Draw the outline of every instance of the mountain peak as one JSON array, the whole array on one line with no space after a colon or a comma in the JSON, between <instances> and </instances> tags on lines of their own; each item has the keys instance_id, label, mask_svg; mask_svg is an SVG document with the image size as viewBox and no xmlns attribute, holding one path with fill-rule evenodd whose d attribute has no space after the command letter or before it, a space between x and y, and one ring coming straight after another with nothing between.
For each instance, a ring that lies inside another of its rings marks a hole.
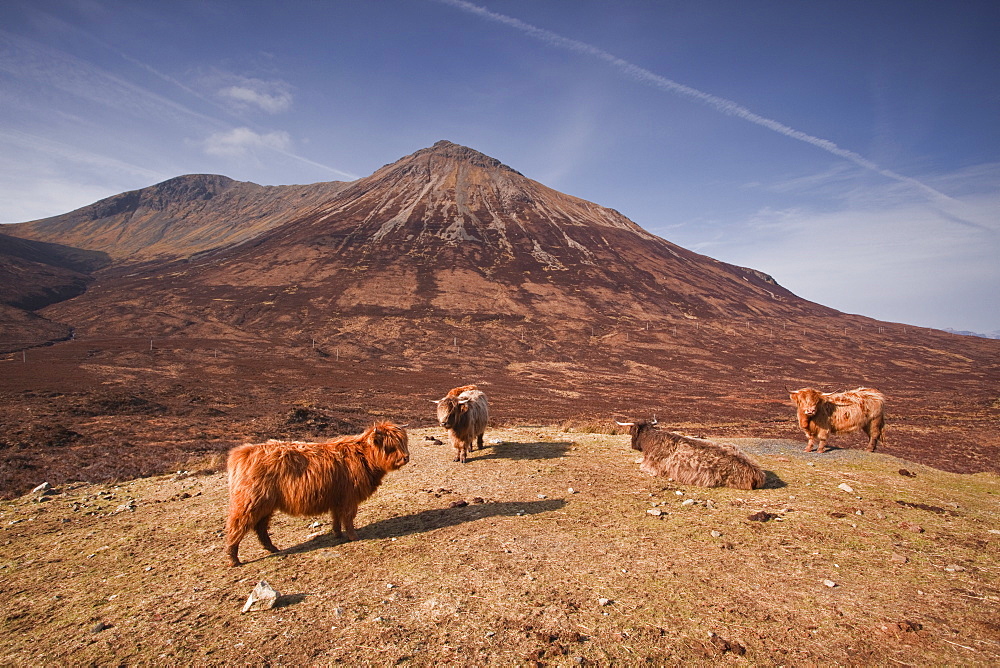
<instances>
[{"instance_id":1,"label":"mountain peak","mask_svg":"<svg viewBox=\"0 0 1000 668\"><path fill-rule=\"evenodd\" d=\"M429 157L438 157L451 161L464 162L480 168L502 170L523 176L521 173L498 160L474 149L445 140L440 140L431 147L419 150L394 164L411 160Z\"/></svg>"}]
</instances>

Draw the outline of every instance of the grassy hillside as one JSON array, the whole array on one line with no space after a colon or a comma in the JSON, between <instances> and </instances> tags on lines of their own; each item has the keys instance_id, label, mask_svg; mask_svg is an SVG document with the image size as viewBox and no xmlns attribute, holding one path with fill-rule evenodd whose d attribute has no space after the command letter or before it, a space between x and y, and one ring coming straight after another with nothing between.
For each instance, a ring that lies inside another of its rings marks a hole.
<instances>
[{"instance_id":1,"label":"grassy hillside","mask_svg":"<svg viewBox=\"0 0 1000 668\"><path fill-rule=\"evenodd\" d=\"M1000 658L1000 478L992 474L958 475L855 449L805 455L794 441L735 440L769 472L768 488L751 492L681 486L640 473L626 437L523 427L488 431L487 438L504 441L472 454L467 465L453 464L449 447L424 440L439 429L410 431L412 462L388 479L358 515L360 541L347 543L327 537L328 519L276 516L271 535L284 552L270 556L250 537L242 545L243 568L227 568L221 536L228 494L216 460L202 471L103 485L69 484L46 496L0 502L0 589L6 602L0 615L0 665L162 664L371 664L548 665L671 663L998 665ZM262 578L281 593L278 608L241 614L244 600Z\"/></svg>"}]
</instances>

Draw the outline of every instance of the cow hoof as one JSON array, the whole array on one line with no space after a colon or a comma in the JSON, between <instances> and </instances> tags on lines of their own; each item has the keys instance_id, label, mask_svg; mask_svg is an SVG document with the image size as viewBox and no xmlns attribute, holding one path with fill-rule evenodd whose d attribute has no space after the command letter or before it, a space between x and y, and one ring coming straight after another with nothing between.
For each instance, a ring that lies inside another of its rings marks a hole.
<instances>
[{"instance_id":1,"label":"cow hoof","mask_svg":"<svg viewBox=\"0 0 1000 668\"><path fill-rule=\"evenodd\" d=\"M812 451L812 447L811 446L807 446L804 450L804 452L810 452Z\"/></svg>"}]
</instances>

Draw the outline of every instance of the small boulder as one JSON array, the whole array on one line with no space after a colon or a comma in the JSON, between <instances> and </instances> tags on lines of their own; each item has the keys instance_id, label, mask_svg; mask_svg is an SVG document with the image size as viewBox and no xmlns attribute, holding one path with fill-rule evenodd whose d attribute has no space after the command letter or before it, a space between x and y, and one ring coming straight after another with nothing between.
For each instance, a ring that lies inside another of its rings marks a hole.
<instances>
[{"instance_id":1,"label":"small boulder","mask_svg":"<svg viewBox=\"0 0 1000 668\"><path fill-rule=\"evenodd\" d=\"M275 590L265 581L261 580L255 587L249 596L241 612L245 613L249 611L262 610L270 609L274 607L280 594Z\"/></svg>"}]
</instances>

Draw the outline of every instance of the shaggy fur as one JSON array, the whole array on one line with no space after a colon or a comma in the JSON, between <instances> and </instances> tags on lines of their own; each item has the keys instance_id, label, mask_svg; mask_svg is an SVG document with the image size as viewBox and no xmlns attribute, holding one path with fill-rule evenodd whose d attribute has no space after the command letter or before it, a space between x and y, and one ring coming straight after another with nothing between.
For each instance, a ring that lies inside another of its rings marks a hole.
<instances>
[{"instance_id":1,"label":"shaggy fur","mask_svg":"<svg viewBox=\"0 0 1000 668\"><path fill-rule=\"evenodd\" d=\"M863 430L869 438L868 450L874 452L878 444L883 442L885 424L884 395L876 389L863 387L840 393L822 393L812 388L806 388L790 393L790 398L796 407L799 424L809 440L804 451L811 452L815 441L819 442L818 452L825 452L828 435Z\"/></svg>"},{"instance_id":2,"label":"shaggy fur","mask_svg":"<svg viewBox=\"0 0 1000 668\"><path fill-rule=\"evenodd\" d=\"M630 425L631 447L644 453L639 469L653 476L669 477L680 483L708 487L723 486L746 490L759 488L764 485L766 477L760 467L734 446L684 436L676 433L658 430L650 422L640 422Z\"/></svg>"},{"instance_id":3,"label":"shaggy fur","mask_svg":"<svg viewBox=\"0 0 1000 668\"><path fill-rule=\"evenodd\" d=\"M226 526L227 552L232 566L239 566L238 550L240 542L250 531L255 531L263 547L270 552L278 552L267 533L271 518L275 510L298 516L310 516L331 512L334 533L338 538L345 534L350 541L358 539L354 523L359 504L375 492L386 473L400 468L409 461L408 438L404 429L389 422L379 422L360 435L345 436L323 443L270 441L259 444L247 444L231 449L228 459L230 505Z\"/></svg>"},{"instance_id":4,"label":"shaggy fur","mask_svg":"<svg viewBox=\"0 0 1000 668\"><path fill-rule=\"evenodd\" d=\"M440 426L448 430L449 440L456 453L454 461L465 463L468 451L483 447L483 437L489 416L489 408L486 395L473 384L452 389L444 398L434 401L437 405L437 416Z\"/></svg>"}]
</instances>

